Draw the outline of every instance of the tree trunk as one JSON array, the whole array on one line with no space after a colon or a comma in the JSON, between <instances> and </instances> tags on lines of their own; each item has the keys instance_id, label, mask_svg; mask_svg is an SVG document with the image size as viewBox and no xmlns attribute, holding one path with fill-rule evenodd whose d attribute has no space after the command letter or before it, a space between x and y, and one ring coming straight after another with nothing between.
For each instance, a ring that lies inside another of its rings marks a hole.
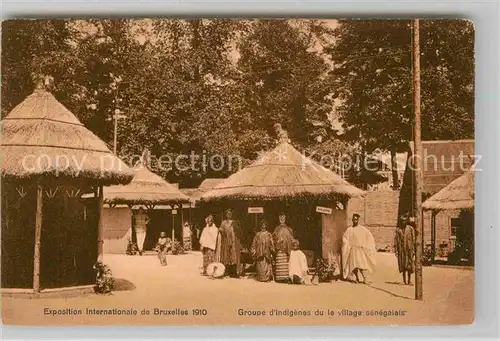
<instances>
[{"instance_id":1,"label":"tree trunk","mask_svg":"<svg viewBox=\"0 0 500 341\"><path fill-rule=\"evenodd\" d=\"M196 55L197 61L195 66L194 64L194 81L199 82L201 78L201 71L200 69L201 61L199 53L200 53L201 32L200 33L201 25L201 19L193 19L192 22L193 35L192 40L192 48L194 52Z\"/></svg>"},{"instance_id":2,"label":"tree trunk","mask_svg":"<svg viewBox=\"0 0 500 341\"><path fill-rule=\"evenodd\" d=\"M399 190L400 188L399 184L398 169L398 164L396 158L397 155L396 150L397 149L393 148L391 150L391 160L392 180L392 186L394 190Z\"/></svg>"}]
</instances>

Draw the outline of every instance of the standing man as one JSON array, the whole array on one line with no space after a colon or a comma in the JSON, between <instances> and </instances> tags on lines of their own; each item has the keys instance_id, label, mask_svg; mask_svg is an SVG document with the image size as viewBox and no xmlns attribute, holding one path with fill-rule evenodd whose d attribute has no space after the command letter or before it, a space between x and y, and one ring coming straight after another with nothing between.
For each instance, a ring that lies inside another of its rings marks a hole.
<instances>
[{"instance_id":1,"label":"standing man","mask_svg":"<svg viewBox=\"0 0 500 341\"><path fill-rule=\"evenodd\" d=\"M208 265L216 261L216 253L219 230L213 222L213 215L208 215L205 220L206 221L206 225L202 232L200 239L200 246L203 256L203 275L207 275L207 269Z\"/></svg>"},{"instance_id":2,"label":"standing man","mask_svg":"<svg viewBox=\"0 0 500 341\"><path fill-rule=\"evenodd\" d=\"M407 216L403 215L400 218L400 223L396 231L395 238L395 251L398 263L399 272L403 274L403 278L404 284L411 285L411 275L414 271L415 251L415 233L414 229L408 222Z\"/></svg>"},{"instance_id":3,"label":"standing man","mask_svg":"<svg viewBox=\"0 0 500 341\"><path fill-rule=\"evenodd\" d=\"M361 282L358 274L360 271L363 278L362 283L368 284L366 273L374 273L376 262L375 257L376 253L375 242L372 234L367 228L359 224L360 214L354 213L352 219L352 226L346 230L343 236L342 254L343 276L347 280L353 273L356 278L356 282Z\"/></svg>"},{"instance_id":4,"label":"standing man","mask_svg":"<svg viewBox=\"0 0 500 341\"><path fill-rule=\"evenodd\" d=\"M290 253L292 249L292 243L294 239L293 232L291 228L286 224L286 216L284 212L279 213L279 225L275 229L273 235L274 243L276 252L275 269L275 282L287 282L289 279L289 261Z\"/></svg>"},{"instance_id":5,"label":"standing man","mask_svg":"<svg viewBox=\"0 0 500 341\"><path fill-rule=\"evenodd\" d=\"M139 255L143 255L143 249L147 226L150 220L148 216L145 213L144 208L140 207L138 212L134 216L134 222L136 235L137 245L139 253Z\"/></svg>"},{"instance_id":6,"label":"standing man","mask_svg":"<svg viewBox=\"0 0 500 341\"><path fill-rule=\"evenodd\" d=\"M219 231L220 231L221 242L220 261L226 268L226 274L232 277L238 278L240 274L240 264L242 231L239 222L233 219L233 212L231 208L226 211L226 219L222 221Z\"/></svg>"}]
</instances>

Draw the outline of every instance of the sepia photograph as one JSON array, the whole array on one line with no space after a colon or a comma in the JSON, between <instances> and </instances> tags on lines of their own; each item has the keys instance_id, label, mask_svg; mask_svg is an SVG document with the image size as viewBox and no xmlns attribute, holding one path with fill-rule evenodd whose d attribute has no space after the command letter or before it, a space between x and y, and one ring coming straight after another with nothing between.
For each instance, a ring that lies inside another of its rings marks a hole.
<instances>
[{"instance_id":1,"label":"sepia photograph","mask_svg":"<svg viewBox=\"0 0 500 341\"><path fill-rule=\"evenodd\" d=\"M474 231L475 173L481 171L481 156L475 154L474 123L475 34L473 21L460 19L257 19L204 18L182 19L139 18L135 19L20 19L2 21L1 138L1 318L4 325L36 326L119 325L193 326L216 325L393 326L468 325L474 322L475 235Z\"/></svg>"}]
</instances>

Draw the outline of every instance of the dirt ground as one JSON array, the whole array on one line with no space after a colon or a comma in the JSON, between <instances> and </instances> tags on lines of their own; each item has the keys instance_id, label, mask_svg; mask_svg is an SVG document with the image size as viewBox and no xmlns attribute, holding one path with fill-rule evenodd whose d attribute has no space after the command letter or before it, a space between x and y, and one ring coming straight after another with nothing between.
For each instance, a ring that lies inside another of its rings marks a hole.
<instances>
[{"instance_id":1,"label":"dirt ground","mask_svg":"<svg viewBox=\"0 0 500 341\"><path fill-rule=\"evenodd\" d=\"M377 272L372 276L372 285L356 284L341 281L310 286L301 286L273 283L260 283L250 278L236 279L210 279L200 275L201 253L195 253L168 257L168 266L162 268L156 256L105 255L104 262L110 266L116 281L116 289L112 295L98 295L92 294L76 297L59 297L31 299L6 297L2 298L2 320L4 324L27 325L347 325L443 325L472 323L474 314L474 271L470 269L431 267L424 268L424 301L414 301L414 287L402 285L395 256L388 253L378 253L377 258ZM88 314L87 309L116 309L105 315Z\"/></svg>"}]
</instances>

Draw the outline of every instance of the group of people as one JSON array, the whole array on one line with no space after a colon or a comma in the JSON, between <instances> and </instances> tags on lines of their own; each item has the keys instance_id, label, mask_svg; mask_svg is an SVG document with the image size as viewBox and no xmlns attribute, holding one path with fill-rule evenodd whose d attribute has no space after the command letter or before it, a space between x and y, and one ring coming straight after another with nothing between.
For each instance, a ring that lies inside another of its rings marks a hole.
<instances>
[{"instance_id":1,"label":"group of people","mask_svg":"<svg viewBox=\"0 0 500 341\"><path fill-rule=\"evenodd\" d=\"M300 284L310 283L310 279L306 257L300 249L300 243L294 236L293 230L286 224L286 214L282 212L279 216L279 223L271 234L267 220L261 220L260 229L254 236L250 251L255 266L256 280L263 282L273 281ZM208 215L205 220L206 224L201 234L199 241L203 257L203 274L207 276L216 277L230 276L236 278L240 277L245 269L241 261L243 232L242 228L238 220L233 219L233 211L229 208L225 213L225 217L219 228L215 224L212 215ZM369 229L359 223L360 215L356 213L352 217L352 225L344 232L342 240L342 277L353 282L370 284L369 275L375 271L376 263L376 249L374 237ZM415 232L407 216L401 216L395 236L394 247L398 262L399 271L403 276L404 284L411 285L411 276L414 271L415 243ZM166 236L165 232L161 232L156 247L161 265L167 265L166 256L168 251L172 249L172 241ZM143 242L143 237L138 233L137 240ZM140 217L141 223L145 219Z\"/></svg>"},{"instance_id":2,"label":"group of people","mask_svg":"<svg viewBox=\"0 0 500 341\"><path fill-rule=\"evenodd\" d=\"M286 223L286 217L285 213L279 213L279 224L272 233L268 231L269 227L267 220L261 220L260 229L256 234L251 245L250 252L255 264L256 280L266 282L274 280L278 282L287 282L300 284L307 282L307 261L304 254L299 248L299 242L294 238L292 229ZM206 225L202 232L200 239L200 244L203 255L203 275L218 277L228 276L236 278L240 277L244 270L242 266L241 258L243 231L238 221L233 219L233 211L228 209L219 229L214 223L212 215L206 217Z\"/></svg>"}]
</instances>

